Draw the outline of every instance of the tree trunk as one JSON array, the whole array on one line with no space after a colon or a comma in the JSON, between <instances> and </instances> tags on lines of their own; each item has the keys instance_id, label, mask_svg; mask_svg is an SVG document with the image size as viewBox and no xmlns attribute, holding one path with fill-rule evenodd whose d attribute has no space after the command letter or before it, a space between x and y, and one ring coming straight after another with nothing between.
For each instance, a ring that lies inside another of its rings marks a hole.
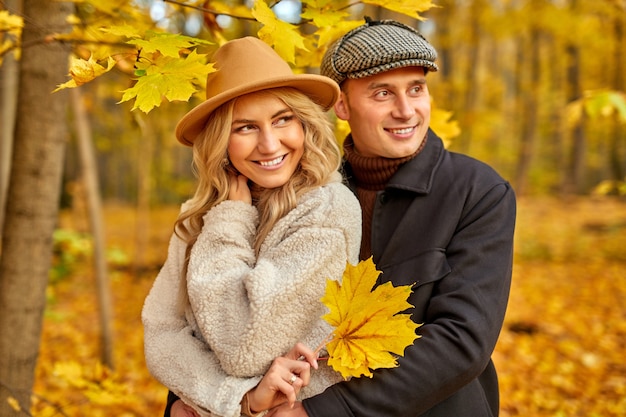
<instances>
[{"instance_id":1,"label":"tree trunk","mask_svg":"<svg viewBox=\"0 0 626 417\"><path fill-rule=\"evenodd\" d=\"M520 127L520 144L519 157L517 161L515 180L516 192L520 195L524 195L527 189L529 174L534 151L537 134L538 114L538 102L536 88L529 87L539 85L540 66L539 53L540 41L539 39L540 35L538 27L533 27L530 32L529 45L524 50L530 56L523 60L529 65L518 73L521 78L524 74L528 76L527 87L522 89L523 110L521 114L525 116Z\"/></svg>"},{"instance_id":2,"label":"tree trunk","mask_svg":"<svg viewBox=\"0 0 626 417\"><path fill-rule=\"evenodd\" d=\"M476 86L480 85L479 76L481 63L480 60L481 53L480 52L482 41L481 14L486 6L483 0L477 0L469 3L469 23L467 26L467 38L465 39L466 55L466 60L465 73L466 87L463 96L463 113L462 115L463 133L457 142L459 143L459 150L464 153L470 153L470 149L472 145L472 139L475 134L473 122L479 110L479 103L481 102L480 89L474 88L468 88L468 86Z\"/></svg>"},{"instance_id":3,"label":"tree trunk","mask_svg":"<svg viewBox=\"0 0 626 417\"><path fill-rule=\"evenodd\" d=\"M24 0L24 21L14 148L8 192L0 262L0 383L0 415L7 417L21 415L7 400L10 396L19 403L21 409L28 411L39 349L43 314L45 307L45 293L51 261L52 236L58 216L58 208L63 162L67 139L66 115L67 99L66 93L52 93L55 87L67 78L68 48L50 40L50 35L67 31L66 19L72 9L69 3L46 0Z\"/></svg>"},{"instance_id":4,"label":"tree trunk","mask_svg":"<svg viewBox=\"0 0 626 417\"><path fill-rule=\"evenodd\" d=\"M619 123L617 113L613 118L609 135L609 164L611 179L616 182L625 181L626 179L625 175L624 156L623 148L626 143L626 129L624 125ZM624 76L626 69L624 62L624 58L626 51L625 32L626 20L622 14L615 17L614 26L615 41L616 43L614 57L614 62L613 83L612 89L618 91L626 91L626 81ZM615 188L612 192L618 192Z\"/></svg>"},{"instance_id":5,"label":"tree trunk","mask_svg":"<svg viewBox=\"0 0 626 417\"><path fill-rule=\"evenodd\" d=\"M586 143L584 133L585 114L583 113L580 120L573 129L571 133L572 142L569 154L567 169L563 185L563 192L566 194L576 194L581 191L584 166L584 159ZM571 45L567 49L567 54L570 60L567 74L569 93L567 99L570 103L581 98L580 73L580 51L577 46Z\"/></svg>"},{"instance_id":6,"label":"tree trunk","mask_svg":"<svg viewBox=\"0 0 626 417\"><path fill-rule=\"evenodd\" d=\"M136 210L137 218L135 234L135 255L133 258L133 270L136 276L146 267L146 256L149 238L150 220L150 201L152 177L151 174L152 169L153 147L155 134L154 129L149 117L142 114L135 114L135 120L140 128L142 145L143 146L139 147L141 154L137 159L137 205Z\"/></svg>"},{"instance_id":7,"label":"tree trunk","mask_svg":"<svg viewBox=\"0 0 626 417\"><path fill-rule=\"evenodd\" d=\"M113 349L113 333L111 327L112 321L110 284L106 261L104 227L102 211L102 203L99 190L98 172L89 120L83 103L80 89L73 89L70 93L80 157L82 176L86 192L91 234L94 247L94 267L97 286L97 291L100 325L100 336L101 362L112 369L114 368Z\"/></svg>"},{"instance_id":8,"label":"tree trunk","mask_svg":"<svg viewBox=\"0 0 626 417\"><path fill-rule=\"evenodd\" d=\"M16 111L17 92L18 64L13 53L5 55L0 66L0 106L1 110L0 119L0 227L0 239L1 239L3 227L6 201L6 196L10 171L14 126ZM10 14L21 15L22 11L21 0L4 0L4 7Z\"/></svg>"},{"instance_id":9,"label":"tree trunk","mask_svg":"<svg viewBox=\"0 0 626 417\"><path fill-rule=\"evenodd\" d=\"M569 153L567 168L563 181L562 192L566 194L578 193L581 189L581 183L583 175L585 147L586 143L584 133L585 114L583 113L580 120L573 129L571 133L572 142ZM570 103L582 98L582 92L580 70L581 65L580 48L574 44L570 44L566 49L566 54L568 58L567 79L567 102ZM578 0L572 0L569 7L574 14L578 8Z\"/></svg>"}]
</instances>

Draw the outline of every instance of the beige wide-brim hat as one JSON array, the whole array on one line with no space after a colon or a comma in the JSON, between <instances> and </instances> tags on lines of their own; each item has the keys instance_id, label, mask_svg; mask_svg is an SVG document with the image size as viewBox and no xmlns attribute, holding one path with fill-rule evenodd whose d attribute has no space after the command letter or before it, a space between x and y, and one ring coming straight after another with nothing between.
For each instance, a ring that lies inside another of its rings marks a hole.
<instances>
[{"instance_id":1,"label":"beige wide-brim hat","mask_svg":"<svg viewBox=\"0 0 626 417\"><path fill-rule=\"evenodd\" d=\"M277 87L292 87L302 92L327 111L335 104L340 92L338 84L328 77L312 74L294 74L288 63L281 58L270 46L257 38L251 37L246 37L230 41L221 46L213 56L211 61L217 70L207 76L206 100L187 113L179 122L176 127L176 137L183 145L192 146L194 141L203 130L210 115L216 108L232 99L245 94Z\"/></svg>"}]
</instances>

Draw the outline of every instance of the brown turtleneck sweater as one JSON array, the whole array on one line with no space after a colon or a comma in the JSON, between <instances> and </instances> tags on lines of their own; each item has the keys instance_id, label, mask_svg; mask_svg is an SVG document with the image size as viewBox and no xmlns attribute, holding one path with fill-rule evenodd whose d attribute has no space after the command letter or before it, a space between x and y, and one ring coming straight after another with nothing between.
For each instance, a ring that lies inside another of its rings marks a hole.
<instances>
[{"instance_id":1,"label":"brown turtleneck sweater","mask_svg":"<svg viewBox=\"0 0 626 417\"><path fill-rule=\"evenodd\" d=\"M403 158L366 157L359 155L354 148L354 144L350 134L344 142L344 157L352 168L354 178L357 188L357 197L360 203L362 210L362 238L360 256L361 260L367 259L372 256L371 245L371 226L374 206L376 199L377 192L385 189L386 184L397 171L401 165L414 158L423 148L426 142L426 136L417 151L413 154Z\"/></svg>"}]
</instances>

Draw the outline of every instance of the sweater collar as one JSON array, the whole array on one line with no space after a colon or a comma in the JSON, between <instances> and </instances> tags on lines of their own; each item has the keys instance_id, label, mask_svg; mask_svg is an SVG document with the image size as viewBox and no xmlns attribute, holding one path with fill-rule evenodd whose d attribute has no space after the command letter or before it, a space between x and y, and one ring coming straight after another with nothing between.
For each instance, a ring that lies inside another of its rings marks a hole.
<instances>
[{"instance_id":1,"label":"sweater collar","mask_svg":"<svg viewBox=\"0 0 626 417\"><path fill-rule=\"evenodd\" d=\"M358 187L368 190L383 190L388 182L397 171L400 166L414 157L421 149L421 147L413 154L403 158L366 157L359 154L354 148L354 143L351 135L349 135L344 142L344 155L347 162L351 165L355 180Z\"/></svg>"},{"instance_id":2,"label":"sweater collar","mask_svg":"<svg viewBox=\"0 0 626 417\"><path fill-rule=\"evenodd\" d=\"M344 166L345 173L353 188L357 185L371 190L381 190L387 188L393 188L420 193L428 193L431 188L435 172L442 159L444 149L442 141L430 128L423 144L415 154L404 158L395 159L381 158L366 158L359 155L353 149L352 137L349 135L344 142L344 155L346 162Z\"/></svg>"}]
</instances>

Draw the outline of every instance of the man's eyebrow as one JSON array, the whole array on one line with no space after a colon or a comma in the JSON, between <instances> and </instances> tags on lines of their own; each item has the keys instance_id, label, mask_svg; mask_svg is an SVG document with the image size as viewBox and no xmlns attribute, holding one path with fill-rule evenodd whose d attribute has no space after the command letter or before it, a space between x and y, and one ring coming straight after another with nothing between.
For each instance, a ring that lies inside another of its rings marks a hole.
<instances>
[{"instance_id":1,"label":"man's eyebrow","mask_svg":"<svg viewBox=\"0 0 626 417\"><path fill-rule=\"evenodd\" d=\"M392 86L393 86L393 84L386 82L373 82L369 84L367 88L371 90L379 88L388 88ZM422 78L415 79L408 83L409 86L420 85L425 85L426 83L426 77Z\"/></svg>"}]
</instances>

